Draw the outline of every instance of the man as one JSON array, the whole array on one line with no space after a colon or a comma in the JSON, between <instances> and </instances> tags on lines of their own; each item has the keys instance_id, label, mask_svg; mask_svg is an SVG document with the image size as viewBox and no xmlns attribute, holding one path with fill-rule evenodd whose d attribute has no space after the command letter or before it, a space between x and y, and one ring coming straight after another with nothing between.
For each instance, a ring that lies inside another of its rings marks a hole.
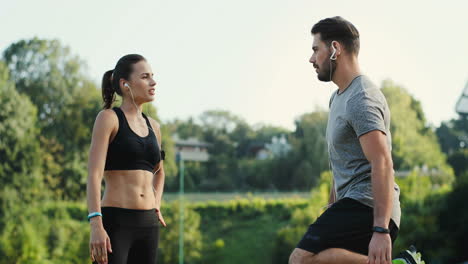
<instances>
[{"instance_id":1,"label":"man","mask_svg":"<svg viewBox=\"0 0 468 264\"><path fill-rule=\"evenodd\" d=\"M413 264L424 263L416 253L414 247L404 252L392 262L392 244L396 238L400 221L399 187L394 182L393 165L391 153L390 112L384 95L367 77L361 74L358 59L360 44L358 31L351 23L340 17L332 17L320 21L312 27L313 43L313 52L310 62L315 68L320 81L333 81L339 89L331 96L330 109L326 135L331 168L333 173L333 182L330 197L330 206L309 228L290 256L289 264L308 263L368 263L372 264L409 263Z\"/></svg>"}]
</instances>

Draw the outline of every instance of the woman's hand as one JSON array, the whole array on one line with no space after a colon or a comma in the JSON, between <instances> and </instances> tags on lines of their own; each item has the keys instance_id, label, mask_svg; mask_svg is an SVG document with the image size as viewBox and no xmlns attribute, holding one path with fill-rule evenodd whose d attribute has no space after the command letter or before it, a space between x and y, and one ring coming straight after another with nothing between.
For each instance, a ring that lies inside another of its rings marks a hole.
<instances>
[{"instance_id":1,"label":"woman's hand","mask_svg":"<svg viewBox=\"0 0 468 264\"><path fill-rule=\"evenodd\" d=\"M101 264L108 264L108 252L112 254L112 250L109 236L102 226L103 225L95 225L91 224L90 248L90 254L92 261Z\"/></svg>"},{"instance_id":2,"label":"woman's hand","mask_svg":"<svg viewBox=\"0 0 468 264\"><path fill-rule=\"evenodd\" d=\"M161 212L160 209L156 208L155 210L159 221L165 228L167 226L165 222Z\"/></svg>"}]
</instances>

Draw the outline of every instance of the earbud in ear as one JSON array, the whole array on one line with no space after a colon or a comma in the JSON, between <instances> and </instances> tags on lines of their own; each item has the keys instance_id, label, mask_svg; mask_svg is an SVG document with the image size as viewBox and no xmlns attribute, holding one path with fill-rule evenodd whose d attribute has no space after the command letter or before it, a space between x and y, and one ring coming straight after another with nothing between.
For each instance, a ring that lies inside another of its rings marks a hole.
<instances>
[{"instance_id":1,"label":"earbud in ear","mask_svg":"<svg viewBox=\"0 0 468 264\"><path fill-rule=\"evenodd\" d=\"M128 88L130 88L128 84L126 83L123 85Z\"/></svg>"},{"instance_id":2,"label":"earbud in ear","mask_svg":"<svg viewBox=\"0 0 468 264\"><path fill-rule=\"evenodd\" d=\"M331 47L333 50L333 51L330 57L330 60L335 60L337 59L336 54L337 51L333 44L335 41L332 41L331 43Z\"/></svg>"}]
</instances>

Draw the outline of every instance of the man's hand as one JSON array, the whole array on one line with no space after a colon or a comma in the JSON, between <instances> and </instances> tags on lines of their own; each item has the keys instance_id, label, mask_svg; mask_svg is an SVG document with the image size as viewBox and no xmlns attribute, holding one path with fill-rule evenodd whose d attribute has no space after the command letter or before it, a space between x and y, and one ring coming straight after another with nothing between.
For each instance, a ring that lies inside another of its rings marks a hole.
<instances>
[{"instance_id":1,"label":"man's hand","mask_svg":"<svg viewBox=\"0 0 468 264\"><path fill-rule=\"evenodd\" d=\"M374 232L371 241L369 245L368 264L391 264L392 248L392 244L390 235L388 234Z\"/></svg>"}]
</instances>

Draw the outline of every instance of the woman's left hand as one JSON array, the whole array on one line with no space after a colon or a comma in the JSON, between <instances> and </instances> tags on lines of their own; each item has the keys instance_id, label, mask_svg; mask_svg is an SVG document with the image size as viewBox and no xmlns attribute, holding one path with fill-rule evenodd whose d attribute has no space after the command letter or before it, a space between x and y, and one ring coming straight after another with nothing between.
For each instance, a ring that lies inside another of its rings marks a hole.
<instances>
[{"instance_id":1,"label":"woman's left hand","mask_svg":"<svg viewBox=\"0 0 468 264\"><path fill-rule=\"evenodd\" d=\"M160 209L156 208L155 210L159 221L165 228L167 226L165 222L161 212Z\"/></svg>"}]
</instances>

